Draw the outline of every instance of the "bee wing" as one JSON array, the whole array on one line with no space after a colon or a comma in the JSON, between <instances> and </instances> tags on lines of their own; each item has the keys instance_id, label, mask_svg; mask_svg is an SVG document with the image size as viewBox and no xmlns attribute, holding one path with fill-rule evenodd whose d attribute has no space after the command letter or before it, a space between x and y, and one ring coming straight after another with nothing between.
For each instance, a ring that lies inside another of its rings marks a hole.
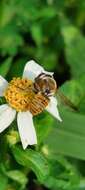
<instances>
[{"instance_id":1,"label":"bee wing","mask_svg":"<svg viewBox=\"0 0 85 190\"><path fill-rule=\"evenodd\" d=\"M62 103L67 106L71 108L72 110L77 111L78 111L78 107L73 103L72 103L70 99L65 96L59 89L57 92L57 94L59 97Z\"/></svg>"},{"instance_id":2,"label":"bee wing","mask_svg":"<svg viewBox=\"0 0 85 190\"><path fill-rule=\"evenodd\" d=\"M31 100L30 108L30 112L34 115L36 115L44 111L44 110L48 104L50 100L44 96L40 94L36 94L32 101Z\"/></svg>"}]
</instances>

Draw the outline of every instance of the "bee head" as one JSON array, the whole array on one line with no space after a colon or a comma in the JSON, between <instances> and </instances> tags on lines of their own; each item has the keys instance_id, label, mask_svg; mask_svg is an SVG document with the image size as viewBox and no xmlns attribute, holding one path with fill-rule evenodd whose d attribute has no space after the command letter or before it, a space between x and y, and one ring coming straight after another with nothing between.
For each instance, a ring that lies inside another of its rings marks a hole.
<instances>
[{"instance_id":1,"label":"bee head","mask_svg":"<svg viewBox=\"0 0 85 190\"><path fill-rule=\"evenodd\" d=\"M56 82L53 77L53 76L43 73L42 73L37 77L35 79L34 84L34 88L36 92L39 92L48 97L53 96L54 95L57 88L57 86Z\"/></svg>"}]
</instances>

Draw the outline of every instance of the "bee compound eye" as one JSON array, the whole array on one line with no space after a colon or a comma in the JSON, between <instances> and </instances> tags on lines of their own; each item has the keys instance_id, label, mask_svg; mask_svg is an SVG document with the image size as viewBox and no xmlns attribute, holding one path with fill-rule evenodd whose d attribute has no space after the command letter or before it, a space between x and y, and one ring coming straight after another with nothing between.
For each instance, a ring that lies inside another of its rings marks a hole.
<instances>
[{"instance_id":1,"label":"bee compound eye","mask_svg":"<svg viewBox=\"0 0 85 190\"><path fill-rule=\"evenodd\" d=\"M47 89L44 91L48 94L51 92L49 91L51 90Z\"/></svg>"}]
</instances>

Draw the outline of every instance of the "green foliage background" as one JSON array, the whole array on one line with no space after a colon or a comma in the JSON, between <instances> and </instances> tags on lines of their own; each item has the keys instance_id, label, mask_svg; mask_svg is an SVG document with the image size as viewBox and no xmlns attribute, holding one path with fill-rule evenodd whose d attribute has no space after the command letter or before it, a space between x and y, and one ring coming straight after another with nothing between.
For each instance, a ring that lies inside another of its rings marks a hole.
<instances>
[{"instance_id":1,"label":"green foliage background","mask_svg":"<svg viewBox=\"0 0 85 190\"><path fill-rule=\"evenodd\" d=\"M55 72L55 78L61 91L78 107L78 112L74 112L60 103L59 104L59 108L63 121L61 124L45 112L34 119L35 124L38 137L38 145L35 147L28 147L26 151L22 149L16 124L16 121L6 130L0 135L0 190L31 190L31 184L42 185L47 188L53 190L85 190L85 117L85 0L25 0L1 0L0 3L0 75L4 76L9 81L15 76L21 76L26 61L33 59L40 64L47 70ZM0 99L0 104L2 104L4 100ZM32 188L35 189L34 185Z\"/></svg>"}]
</instances>

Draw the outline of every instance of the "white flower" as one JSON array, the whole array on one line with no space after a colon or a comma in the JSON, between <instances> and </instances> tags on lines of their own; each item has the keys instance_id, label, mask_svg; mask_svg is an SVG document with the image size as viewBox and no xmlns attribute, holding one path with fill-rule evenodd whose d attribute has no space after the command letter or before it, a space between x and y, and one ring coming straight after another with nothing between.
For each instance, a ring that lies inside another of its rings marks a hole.
<instances>
[{"instance_id":1,"label":"white flower","mask_svg":"<svg viewBox=\"0 0 85 190\"><path fill-rule=\"evenodd\" d=\"M33 116L29 111L23 112L25 111L19 111L18 113L16 111L16 110L12 108L9 104L2 104L4 105L0 105L0 133L6 129L13 121L15 118L16 114L17 113L17 119L18 128L22 144L22 145L24 149L29 145L37 144L37 139L35 130L33 122ZM25 66L23 74L23 78L27 78L32 80L33 82L36 76L37 77L41 72L52 75L54 73L46 72L43 68L43 67L39 65L32 60L32 61L27 62L26 66ZM57 101L55 97L51 97L50 99L50 103L49 104L46 108L46 110L50 113L56 118L60 121L61 121L61 119L59 115L57 105ZM3 96L4 96L4 92L8 86L9 84L1 75L0 77L0 97Z\"/></svg>"}]
</instances>

